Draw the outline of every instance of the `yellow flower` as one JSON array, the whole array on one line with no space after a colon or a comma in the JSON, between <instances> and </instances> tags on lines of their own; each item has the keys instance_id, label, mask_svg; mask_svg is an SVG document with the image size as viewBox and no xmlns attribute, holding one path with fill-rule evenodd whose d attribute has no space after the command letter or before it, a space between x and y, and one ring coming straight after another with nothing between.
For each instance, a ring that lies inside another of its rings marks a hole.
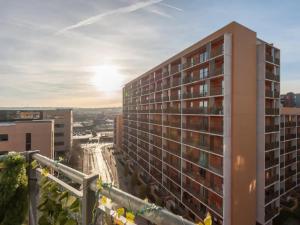
<instances>
[{"instance_id":1,"label":"yellow flower","mask_svg":"<svg viewBox=\"0 0 300 225\"><path fill-rule=\"evenodd\" d=\"M120 216L124 215L125 210L123 209L125 208L119 208L118 207L117 212L119 218Z\"/></svg>"},{"instance_id":2,"label":"yellow flower","mask_svg":"<svg viewBox=\"0 0 300 225\"><path fill-rule=\"evenodd\" d=\"M101 204L103 204L103 205L107 203L107 198L104 196L102 196L101 199Z\"/></svg>"},{"instance_id":3,"label":"yellow flower","mask_svg":"<svg viewBox=\"0 0 300 225\"><path fill-rule=\"evenodd\" d=\"M204 220L204 224L207 225L212 225L212 219L210 214L208 211L206 218Z\"/></svg>"},{"instance_id":4,"label":"yellow flower","mask_svg":"<svg viewBox=\"0 0 300 225\"><path fill-rule=\"evenodd\" d=\"M135 215L131 212L126 212L126 218L128 222L133 223L134 223Z\"/></svg>"}]
</instances>

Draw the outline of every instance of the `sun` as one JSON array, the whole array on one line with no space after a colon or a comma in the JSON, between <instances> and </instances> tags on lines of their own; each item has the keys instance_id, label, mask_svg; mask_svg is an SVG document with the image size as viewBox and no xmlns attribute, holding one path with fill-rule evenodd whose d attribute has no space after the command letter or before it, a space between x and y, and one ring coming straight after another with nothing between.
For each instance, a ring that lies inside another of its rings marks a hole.
<instances>
[{"instance_id":1,"label":"sun","mask_svg":"<svg viewBox=\"0 0 300 225\"><path fill-rule=\"evenodd\" d=\"M91 84L95 86L100 92L109 93L113 92L118 91L121 89L123 81L123 77L119 70L118 66L106 64L108 65L101 65L93 67L93 71L94 75L91 79Z\"/></svg>"}]
</instances>

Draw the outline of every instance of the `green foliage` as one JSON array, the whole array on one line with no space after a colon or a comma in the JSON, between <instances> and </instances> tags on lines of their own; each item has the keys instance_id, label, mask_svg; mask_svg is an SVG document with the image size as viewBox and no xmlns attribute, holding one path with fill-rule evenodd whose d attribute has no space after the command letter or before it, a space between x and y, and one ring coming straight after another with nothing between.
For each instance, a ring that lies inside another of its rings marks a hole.
<instances>
[{"instance_id":1,"label":"green foliage","mask_svg":"<svg viewBox=\"0 0 300 225\"><path fill-rule=\"evenodd\" d=\"M80 201L75 197L71 195L66 191L62 191L56 183L51 181L46 178L48 177L42 177L40 184L41 195L40 199L40 203L37 209L40 211L41 215L38 222L39 225L78 225L79 216L80 212Z\"/></svg>"},{"instance_id":2,"label":"green foliage","mask_svg":"<svg viewBox=\"0 0 300 225\"><path fill-rule=\"evenodd\" d=\"M1 163L2 166L0 170L0 225L21 225L25 219L28 209L28 179L26 173L26 161L24 157L18 154L13 153L9 155L2 160Z\"/></svg>"}]
</instances>

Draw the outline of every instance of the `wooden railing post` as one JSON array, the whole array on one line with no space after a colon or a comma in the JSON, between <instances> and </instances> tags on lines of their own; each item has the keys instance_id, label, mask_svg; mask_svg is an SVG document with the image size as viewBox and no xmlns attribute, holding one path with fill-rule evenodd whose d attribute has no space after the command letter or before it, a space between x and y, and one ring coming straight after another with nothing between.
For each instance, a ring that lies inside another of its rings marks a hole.
<instances>
[{"instance_id":1,"label":"wooden railing post","mask_svg":"<svg viewBox=\"0 0 300 225\"><path fill-rule=\"evenodd\" d=\"M96 180L98 179L98 174L91 174L93 175L88 175L84 177L83 182L83 189L82 208L82 225L91 225L93 221L93 211L96 201L97 201L95 192L90 189L90 184Z\"/></svg>"},{"instance_id":2,"label":"wooden railing post","mask_svg":"<svg viewBox=\"0 0 300 225\"><path fill-rule=\"evenodd\" d=\"M37 151L31 151L26 154L26 160L29 164L27 172L28 178L28 183L29 203L29 225L37 225L38 223L37 218L38 196L39 198L39 188L37 179L37 175L36 170L31 167L32 158L33 154L38 153L39 153L39 150L35 150Z\"/></svg>"}]
</instances>

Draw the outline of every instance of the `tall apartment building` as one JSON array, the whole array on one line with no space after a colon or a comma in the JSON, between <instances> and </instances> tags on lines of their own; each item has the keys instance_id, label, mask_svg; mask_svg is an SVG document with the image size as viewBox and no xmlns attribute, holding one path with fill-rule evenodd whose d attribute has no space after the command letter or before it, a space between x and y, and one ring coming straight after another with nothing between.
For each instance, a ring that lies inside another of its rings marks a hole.
<instances>
[{"instance_id":1,"label":"tall apartment building","mask_svg":"<svg viewBox=\"0 0 300 225\"><path fill-rule=\"evenodd\" d=\"M27 109L22 110L0 110L0 122L28 121L35 120L54 120L54 155L56 159L60 156L64 156L68 152L69 152L72 146L72 136L73 116L72 109L49 109L45 110Z\"/></svg>"},{"instance_id":2,"label":"tall apartment building","mask_svg":"<svg viewBox=\"0 0 300 225\"><path fill-rule=\"evenodd\" d=\"M189 213L188 217L196 221L204 218L207 212L211 213L214 224L235 225L272 224L273 219L279 214L280 199L295 183L295 164L283 174L282 162L286 150L280 150L280 131L281 119L279 110L280 106L280 50L257 37L255 32L237 23L233 22L165 61L125 85L123 89L123 117L124 121L123 140L123 150L134 166L138 166L144 175L150 177L160 189L167 190L170 198L178 208L184 207ZM290 183L285 182L284 177L291 175Z\"/></svg>"},{"instance_id":3,"label":"tall apartment building","mask_svg":"<svg viewBox=\"0 0 300 225\"><path fill-rule=\"evenodd\" d=\"M54 125L52 120L25 120L27 121L4 122L0 122L0 154L5 154L10 151L21 152L31 150L40 150L40 154L44 155L50 158L54 158L54 135L53 137L54 129Z\"/></svg>"},{"instance_id":4,"label":"tall apartment building","mask_svg":"<svg viewBox=\"0 0 300 225\"><path fill-rule=\"evenodd\" d=\"M257 201L257 221L261 224L271 224L273 219L279 214L280 201L279 188L279 163L280 149L279 145L280 139L280 132L279 128L280 124L280 117L279 113L280 103L280 50L269 44L261 40L257 40L257 123L257 163L256 167L257 171L256 183Z\"/></svg>"},{"instance_id":5,"label":"tall apartment building","mask_svg":"<svg viewBox=\"0 0 300 225\"><path fill-rule=\"evenodd\" d=\"M121 151L122 147L122 143L123 129L123 116L121 115L116 115L114 119L114 136L113 140L114 142L114 146L116 150L117 151Z\"/></svg>"},{"instance_id":6,"label":"tall apartment building","mask_svg":"<svg viewBox=\"0 0 300 225\"><path fill-rule=\"evenodd\" d=\"M280 142L280 186L279 193L281 197L281 200L285 200L285 197L289 196L289 193L295 189L295 188L300 186L300 108L281 108L281 112L280 135L281 133Z\"/></svg>"}]
</instances>

